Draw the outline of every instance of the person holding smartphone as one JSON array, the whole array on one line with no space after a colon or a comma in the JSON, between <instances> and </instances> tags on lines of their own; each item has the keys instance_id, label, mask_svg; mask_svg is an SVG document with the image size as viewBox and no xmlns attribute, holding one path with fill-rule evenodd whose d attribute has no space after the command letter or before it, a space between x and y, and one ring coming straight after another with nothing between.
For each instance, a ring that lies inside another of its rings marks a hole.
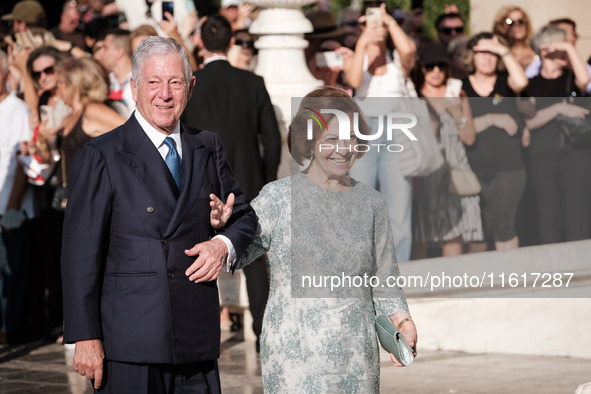
<instances>
[{"instance_id":1,"label":"person holding smartphone","mask_svg":"<svg viewBox=\"0 0 591 394\"><path fill-rule=\"evenodd\" d=\"M362 33L357 42L353 56L344 59L344 72L349 85L356 90L355 97L402 97L410 95L416 96L416 92L412 84L407 83L407 77L414 66L416 49L416 45L406 34L391 15L386 12L385 4L381 4L379 8L367 8L368 12L360 18L360 22L365 25ZM395 155L374 151L370 151L359 160L351 170L350 175L357 180L375 188L379 184L379 188L388 203L388 210L396 243L396 252L398 261L406 261L410 259L412 243L411 236L411 202L412 188L410 177L403 177ZM378 130L378 112L364 111L371 130ZM386 132L375 143L393 143L386 140Z\"/></svg>"}]
</instances>

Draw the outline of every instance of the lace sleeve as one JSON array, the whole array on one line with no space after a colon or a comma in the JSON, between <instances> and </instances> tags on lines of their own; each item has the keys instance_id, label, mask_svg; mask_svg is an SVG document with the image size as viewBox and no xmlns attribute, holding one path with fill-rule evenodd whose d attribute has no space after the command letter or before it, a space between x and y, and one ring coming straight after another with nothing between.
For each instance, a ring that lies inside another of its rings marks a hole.
<instances>
[{"instance_id":1,"label":"lace sleeve","mask_svg":"<svg viewBox=\"0 0 591 394\"><path fill-rule=\"evenodd\" d=\"M280 217L281 203L284 198L281 193L282 188L277 185L282 181L277 181L266 185L255 199L250 203L258 216L259 223L256 235L253 241L244 254L237 263L236 269L243 268L268 251L271 246L272 239L277 226L277 221Z\"/></svg>"},{"instance_id":2,"label":"lace sleeve","mask_svg":"<svg viewBox=\"0 0 591 394\"><path fill-rule=\"evenodd\" d=\"M397 312L409 312L405 296L403 291L400 287L396 285L396 279L400 274L396 258L394 242L390 223L386 205L384 200L381 197L374 213L374 234L375 256L373 273L379 280L380 285L372 290L372 296L374 308L376 316L383 315L389 316Z\"/></svg>"}]
</instances>

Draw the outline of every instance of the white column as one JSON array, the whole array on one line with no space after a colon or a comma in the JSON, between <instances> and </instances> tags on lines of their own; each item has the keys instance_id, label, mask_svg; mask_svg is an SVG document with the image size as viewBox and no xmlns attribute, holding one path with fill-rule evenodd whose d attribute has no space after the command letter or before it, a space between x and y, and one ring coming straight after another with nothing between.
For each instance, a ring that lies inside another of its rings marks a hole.
<instances>
[{"instance_id":1,"label":"white column","mask_svg":"<svg viewBox=\"0 0 591 394\"><path fill-rule=\"evenodd\" d=\"M287 149L286 142L287 130L291 120L291 98L304 96L316 87L323 85L323 81L315 79L310 72L305 61L304 49L308 46L308 42L304 39L304 33L313 32L312 23L306 18L301 10L301 6L315 2L311 0L251 0L250 3L262 8L257 19L252 24L249 30L251 34L259 35L256 45L258 51L258 62L255 72L264 77L266 86L274 106L283 138L282 153L282 158L278 173L279 178L289 175L290 156Z\"/></svg>"}]
</instances>

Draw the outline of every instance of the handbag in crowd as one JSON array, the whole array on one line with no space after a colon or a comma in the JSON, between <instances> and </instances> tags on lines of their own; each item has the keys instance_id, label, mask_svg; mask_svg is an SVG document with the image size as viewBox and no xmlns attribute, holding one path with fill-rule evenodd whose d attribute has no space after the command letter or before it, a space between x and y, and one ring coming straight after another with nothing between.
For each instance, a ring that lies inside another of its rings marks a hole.
<instances>
[{"instance_id":1,"label":"handbag in crowd","mask_svg":"<svg viewBox=\"0 0 591 394\"><path fill-rule=\"evenodd\" d=\"M557 115L555 119L565 136L568 142L575 148L587 148L591 147L591 125L587 118L570 118L563 115Z\"/></svg>"},{"instance_id":2,"label":"handbag in crowd","mask_svg":"<svg viewBox=\"0 0 591 394\"><path fill-rule=\"evenodd\" d=\"M63 151L61 154L61 163L62 183L56 187L51 204L51 207L55 210L62 212L64 212L66 208L68 202L69 194L69 190L67 186L66 169L65 156Z\"/></svg>"},{"instance_id":3,"label":"handbag in crowd","mask_svg":"<svg viewBox=\"0 0 591 394\"><path fill-rule=\"evenodd\" d=\"M591 123L589 117L581 118L572 118L562 115L557 115L554 119L561 129L567 141L575 148L591 148ZM568 76L566 93L567 97L562 100L568 104L576 105L575 97L577 93L574 87L574 72L570 71ZM583 100L590 100L588 99L580 99ZM583 103L580 100L579 103Z\"/></svg>"},{"instance_id":4,"label":"handbag in crowd","mask_svg":"<svg viewBox=\"0 0 591 394\"><path fill-rule=\"evenodd\" d=\"M405 366L411 365L414 360L414 352L400 331L393 324L387 316L381 315L376 318L375 324L376 332L382 347L388 352L394 355L394 356L399 362Z\"/></svg>"},{"instance_id":5,"label":"handbag in crowd","mask_svg":"<svg viewBox=\"0 0 591 394\"><path fill-rule=\"evenodd\" d=\"M461 196L469 196L478 194L481 190L481 185L475 173L470 169L465 170L455 169L451 169L450 174L450 188L449 192L454 195Z\"/></svg>"}]
</instances>

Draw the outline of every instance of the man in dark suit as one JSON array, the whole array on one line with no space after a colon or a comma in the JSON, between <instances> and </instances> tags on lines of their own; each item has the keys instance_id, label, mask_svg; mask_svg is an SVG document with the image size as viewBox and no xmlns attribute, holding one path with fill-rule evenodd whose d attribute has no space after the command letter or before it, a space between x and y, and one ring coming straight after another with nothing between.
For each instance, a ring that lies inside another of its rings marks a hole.
<instances>
[{"instance_id":1,"label":"man in dark suit","mask_svg":"<svg viewBox=\"0 0 591 394\"><path fill-rule=\"evenodd\" d=\"M220 353L219 305L216 279L223 266L241 255L254 237L257 221L227 163L223 146L216 134L180 124L179 119L194 86L188 55L173 39L150 37L143 40L134 53L132 61L132 92L138 108L124 125L86 144L80 149L69 178L70 196L65 217L62 262L64 297L64 343L76 343L73 365L74 370L94 381L95 390L106 393L216 393L221 391L216 361ZM210 214L210 196L214 194L228 200L232 192L236 198L227 225L216 234L209 219L219 213L219 209Z\"/></svg>"},{"instance_id":2,"label":"man in dark suit","mask_svg":"<svg viewBox=\"0 0 591 394\"><path fill-rule=\"evenodd\" d=\"M228 21L218 14L209 16L201 28L201 38L206 53L204 57L205 67L196 73L196 86L182 118L185 123L216 132L220 137L227 151L228 161L244 191L247 201L254 199L266 183L276 180L281 151L281 139L274 111L262 77L245 70L232 67L227 60L226 55L232 39L232 30ZM253 330L258 338L261 332L262 321L269 290L268 276L265 259L261 258L244 269L246 277L250 308L253 318Z\"/></svg>"}]
</instances>

